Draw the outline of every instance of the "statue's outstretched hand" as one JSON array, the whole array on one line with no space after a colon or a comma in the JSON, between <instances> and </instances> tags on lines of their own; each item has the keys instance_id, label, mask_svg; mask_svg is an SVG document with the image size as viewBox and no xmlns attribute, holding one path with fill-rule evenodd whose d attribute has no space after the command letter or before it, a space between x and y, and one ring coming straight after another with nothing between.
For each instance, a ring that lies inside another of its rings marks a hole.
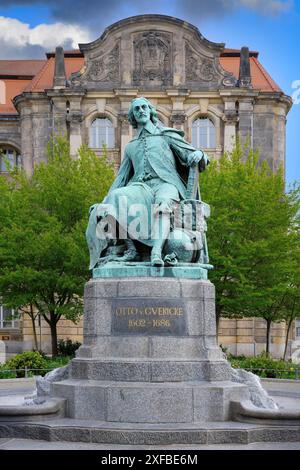
<instances>
[{"instance_id":1,"label":"statue's outstretched hand","mask_svg":"<svg viewBox=\"0 0 300 470\"><path fill-rule=\"evenodd\" d=\"M189 160L189 165L192 166L195 164L197 164L200 162L205 167L209 162L209 158L202 150L198 150L194 152L193 152Z\"/></svg>"}]
</instances>

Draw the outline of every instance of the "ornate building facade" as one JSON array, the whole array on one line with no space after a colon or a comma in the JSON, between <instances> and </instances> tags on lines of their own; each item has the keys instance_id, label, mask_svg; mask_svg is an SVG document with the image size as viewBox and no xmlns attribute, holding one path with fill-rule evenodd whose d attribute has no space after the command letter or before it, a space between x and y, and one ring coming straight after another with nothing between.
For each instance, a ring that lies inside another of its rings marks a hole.
<instances>
[{"instance_id":1,"label":"ornate building facade","mask_svg":"<svg viewBox=\"0 0 300 470\"><path fill-rule=\"evenodd\" d=\"M79 44L78 50L64 52L62 48L57 48L55 53L48 53L45 60L35 61L0 61L0 150L8 159L11 165L22 165L28 173L33 173L35 164L46 159L46 144L53 133L59 132L68 135L73 155L83 142L100 154L104 143L108 150L108 157L118 166L122 158L125 145L134 137L126 117L130 102L135 96L146 96L156 106L159 118L164 125L184 130L187 140L206 151L213 158L217 158L225 151L231 149L237 137L243 142L248 140L252 146L260 151L261 159L267 160L272 170L276 171L280 165L285 165L285 133L286 117L292 103L290 97L286 96L259 62L258 53L245 47L240 50L228 49L222 44L212 42L203 37L196 27L182 20L162 15L143 15L122 20L108 27L98 39L88 44ZM264 348L259 322L250 320L230 320L221 324L221 342L235 352L257 353ZM278 331L274 333L274 351L280 350L283 333L282 328L277 326ZM5 172L7 158L0 160L0 171ZM76 336L81 336L77 326Z\"/></svg>"}]
</instances>

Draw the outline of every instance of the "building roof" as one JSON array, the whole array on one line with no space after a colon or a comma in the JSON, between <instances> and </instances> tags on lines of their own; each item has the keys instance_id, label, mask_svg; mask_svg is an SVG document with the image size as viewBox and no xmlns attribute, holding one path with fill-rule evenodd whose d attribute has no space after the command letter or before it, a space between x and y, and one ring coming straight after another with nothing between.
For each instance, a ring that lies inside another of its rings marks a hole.
<instances>
[{"instance_id":1,"label":"building roof","mask_svg":"<svg viewBox=\"0 0 300 470\"><path fill-rule=\"evenodd\" d=\"M237 49L225 48L221 54L221 57L240 57L240 49ZM259 53L258 51L249 51L249 57L258 57Z\"/></svg>"},{"instance_id":2,"label":"building roof","mask_svg":"<svg viewBox=\"0 0 300 470\"><path fill-rule=\"evenodd\" d=\"M16 77L20 77L33 78L39 71L45 62L45 60L0 60L0 74L1 78L8 77L6 78Z\"/></svg>"},{"instance_id":3,"label":"building roof","mask_svg":"<svg viewBox=\"0 0 300 470\"><path fill-rule=\"evenodd\" d=\"M252 83L253 89L268 92L280 92L282 91L255 56L250 56L250 66ZM230 56L220 56L220 62L221 66L227 71L233 74L237 79L239 78L240 56L236 57Z\"/></svg>"},{"instance_id":4,"label":"building roof","mask_svg":"<svg viewBox=\"0 0 300 470\"><path fill-rule=\"evenodd\" d=\"M0 114L17 114L16 110L13 105L12 100L14 97L23 92L25 88L29 85L35 75L40 71L46 60L0 60Z\"/></svg>"},{"instance_id":5,"label":"building roof","mask_svg":"<svg viewBox=\"0 0 300 470\"><path fill-rule=\"evenodd\" d=\"M12 99L23 92L43 92L44 90L52 88L55 62L55 52L48 52L46 60L0 60L0 99L1 97L1 83L2 81L2 90L4 81L6 97L5 104L0 100L0 114L18 114L12 103ZM249 51L251 73L253 89L267 92L282 91L270 76L258 60L258 52L254 51ZM220 57L220 63L223 68L234 75L237 79L239 78L240 56L240 50L234 49L224 49ZM84 64L84 58L81 50L74 50L70 51L65 51L65 67L68 80L71 74L80 70Z\"/></svg>"},{"instance_id":6,"label":"building roof","mask_svg":"<svg viewBox=\"0 0 300 470\"><path fill-rule=\"evenodd\" d=\"M39 92L43 91L46 89L52 88L53 84L54 71L55 67L55 57L50 57L45 63L41 69L29 84L24 91ZM65 67L67 79L69 79L71 74L80 70L84 63L84 59L81 57L65 57Z\"/></svg>"},{"instance_id":7,"label":"building roof","mask_svg":"<svg viewBox=\"0 0 300 470\"><path fill-rule=\"evenodd\" d=\"M31 81L31 79L2 79L0 75L0 114L18 114L12 102L13 98L19 94L21 94L26 87ZM5 98L3 101L3 95ZM2 94L1 92L2 89Z\"/></svg>"}]
</instances>

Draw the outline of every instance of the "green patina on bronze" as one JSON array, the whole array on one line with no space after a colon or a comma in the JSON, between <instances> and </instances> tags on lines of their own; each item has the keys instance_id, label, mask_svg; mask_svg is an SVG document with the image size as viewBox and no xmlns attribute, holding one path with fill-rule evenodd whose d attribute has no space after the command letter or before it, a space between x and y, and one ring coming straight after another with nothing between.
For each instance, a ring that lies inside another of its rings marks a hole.
<instances>
[{"instance_id":1,"label":"green patina on bronze","mask_svg":"<svg viewBox=\"0 0 300 470\"><path fill-rule=\"evenodd\" d=\"M209 161L208 156L184 140L184 132L176 129L164 127L158 122L155 109L146 98L137 98L132 101L128 116L129 121L137 131L135 137L126 145L124 157L117 176L107 195L102 203L93 205L90 210L90 218L86 234L90 255L90 269L93 269L93 277L153 276L207 278L207 269L210 269L206 239L206 220L209 216L209 206L201 201L198 183L198 173L204 170Z\"/></svg>"}]
</instances>

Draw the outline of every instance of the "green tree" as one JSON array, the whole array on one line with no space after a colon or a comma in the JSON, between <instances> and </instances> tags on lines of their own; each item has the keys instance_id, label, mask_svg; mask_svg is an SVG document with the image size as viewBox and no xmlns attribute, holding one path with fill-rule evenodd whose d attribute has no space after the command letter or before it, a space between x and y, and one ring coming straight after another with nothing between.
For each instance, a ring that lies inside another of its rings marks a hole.
<instances>
[{"instance_id":1,"label":"green tree","mask_svg":"<svg viewBox=\"0 0 300 470\"><path fill-rule=\"evenodd\" d=\"M285 360L287 352L288 342L290 331L293 323L295 319L300 318L300 212L295 218L293 227L291 231L294 243L292 249L292 263L294 264L285 296L283 306L283 318L285 319L287 328L286 329L285 347L284 350L283 359Z\"/></svg>"},{"instance_id":2,"label":"green tree","mask_svg":"<svg viewBox=\"0 0 300 470\"><path fill-rule=\"evenodd\" d=\"M33 175L29 176L21 171L14 170L8 179L0 181L0 295L4 304L15 308L33 305L49 325L52 339L52 354L57 355L57 324L62 315L67 318L76 322L82 313L82 299L84 283L88 278L88 252L85 240L85 231L88 219L88 212L90 205L104 198L113 180L113 169L104 157L98 157L87 147L81 147L78 152L78 158L72 160L68 143L63 137L58 137L48 147L48 162L37 165Z\"/></svg>"},{"instance_id":3,"label":"green tree","mask_svg":"<svg viewBox=\"0 0 300 470\"><path fill-rule=\"evenodd\" d=\"M211 217L208 224L208 239L211 261L215 268L209 275L216 288L216 303L217 325L221 316L230 317L256 316L264 318L267 324L267 353L269 349L271 325L272 321L282 320L282 306L285 292L294 268L292 260L292 237L293 221L299 207L299 187L293 192L285 193L283 174L281 170L273 173L266 162L259 162L258 153L237 143L233 151L222 156L219 162L213 161L201 178L202 198L211 205Z\"/></svg>"}]
</instances>

